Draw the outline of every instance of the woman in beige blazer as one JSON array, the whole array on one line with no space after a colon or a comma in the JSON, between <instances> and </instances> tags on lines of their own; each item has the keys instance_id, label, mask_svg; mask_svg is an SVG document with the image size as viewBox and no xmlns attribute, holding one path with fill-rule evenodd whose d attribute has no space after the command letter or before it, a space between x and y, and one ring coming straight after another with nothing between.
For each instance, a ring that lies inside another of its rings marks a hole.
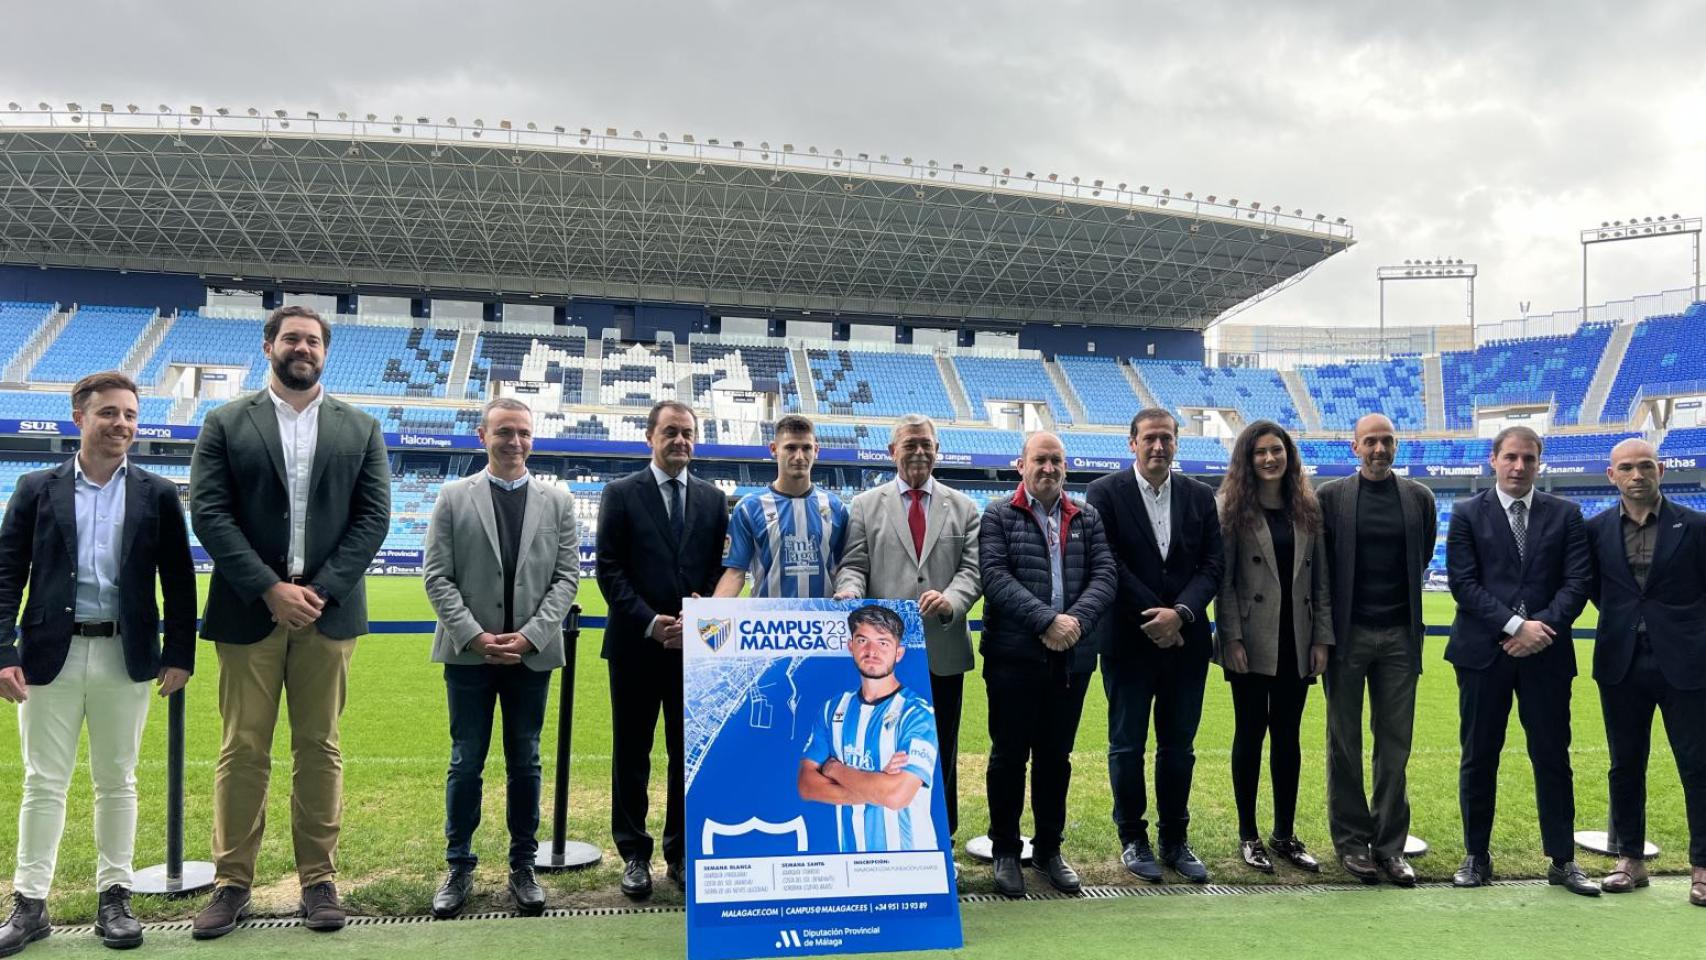
<instances>
[{"instance_id":1,"label":"woman in beige blazer","mask_svg":"<svg viewBox=\"0 0 1706 960\"><path fill-rule=\"evenodd\" d=\"M1319 871L1319 864L1295 835L1294 824L1301 759L1300 727L1309 688L1326 667L1333 642L1328 563L1321 512L1290 435L1272 420L1251 423L1238 437L1218 499L1226 556L1216 611L1215 660L1223 667L1233 695L1235 723L1231 770L1239 822L1242 860L1257 871L1274 872L1268 848L1301 870ZM1273 788L1274 828L1264 848L1255 818L1263 738L1270 738L1269 759Z\"/></svg>"}]
</instances>

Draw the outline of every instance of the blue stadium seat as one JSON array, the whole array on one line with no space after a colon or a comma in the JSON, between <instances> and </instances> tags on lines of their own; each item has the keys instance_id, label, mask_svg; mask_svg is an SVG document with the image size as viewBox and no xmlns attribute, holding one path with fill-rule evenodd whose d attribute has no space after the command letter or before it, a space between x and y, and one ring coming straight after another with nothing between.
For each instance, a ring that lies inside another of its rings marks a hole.
<instances>
[{"instance_id":1,"label":"blue stadium seat","mask_svg":"<svg viewBox=\"0 0 1706 960\"><path fill-rule=\"evenodd\" d=\"M1396 357L1386 362L1358 362L1301 367L1300 372L1320 412L1322 429L1350 431L1362 416L1371 412L1384 412L1399 431L1423 429L1426 422L1421 360L1416 357Z\"/></svg>"},{"instance_id":2,"label":"blue stadium seat","mask_svg":"<svg viewBox=\"0 0 1706 960\"><path fill-rule=\"evenodd\" d=\"M157 314L153 308L131 307L90 306L79 308L29 372L31 382L70 383L93 371L118 368Z\"/></svg>"},{"instance_id":3,"label":"blue stadium seat","mask_svg":"<svg viewBox=\"0 0 1706 960\"><path fill-rule=\"evenodd\" d=\"M194 311L178 315L136 380L144 388L157 385L170 364L204 364L238 367L245 369L242 385L245 389L254 390L264 386L268 365L262 351L263 321L206 317Z\"/></svg>"},{"instance_id":4,"label":"blue stadium seat","mask_svg":"<svg viewBox=\"0 0 1706 960\"><path fill-rule=\"evenodd\" d=\"M444 397L459 333L455 330L351 324L339 324L334 330L322 381L328 391L338 394L421 397Z\"/></svg>"},{"instance_id":5,"label":"blue stadium seat","mask_svg":"<svg viewBox=\"0 0 1706 960\"><path fill-rule=\"evenodd\" d=\"M551 336L505 333L480 333L469 370L467 396L487 399L493 368L518 370L524 379L561 383L563 403L583 403L583 368L581 362L586 353L585 337Z\"/></svg>"},{"instance_id":6,"label":"blue stadium seat","mask_svg":"<svg viewBox=\"0 0 1706 960\"><path fill-rule=\"evenodd\" d=\"M1544 438L1543 460L1551 462L1582 461L1604 464L1608 462L1611 449L1622 440L1633 437L1640 438L1640 433L1608 433L1551 435Z\"/></svg>"},{"instance_id":7,"label":"blue stadium seat","mask_svg":"<svg viewBox=\"0 0 1706 960\"><path fill-rule=\"evenodd\" d=\"M965 388L974 419L984 419L988 401L1033 401L1047 404L1056 423L1071 424L1072 420L1067 404L1059 394L1040 359L973 357L956 357L952 361Z\"/></svg>"},{"instance_id":8,"label":"blue stadium seat","mask_svg":"<svg viewBox=\"0 0 1706 960\"><path fill-rule=\"evenodd\" d=\"M0 369L4 369L14 360L25 345L54 311L56 305L44 302L0 300Z\"/></svg>"},{"instance_id":9,"label":"blue stadium seat","mask_svg":"<svg viewBox=\"0 0 1706 960\"><path fill-rule=\"evenodd\" d=\"M867 415L888 419L917 411L938 420L953 420L954 410L934 358L928 355L812 348L807 353L820 410L833 415Z\"/></svg>"},{"instance_id":10,"label":"blue stadium seat","mask_svg":"<svg viewBox=\"0 0 1706 960\"><path fill-rule=\"evenodd\" d=\"M1133 359L1131 364L1162 406L1171 410L1183 420L1188 409L1233 409L1247 423L1261 418L1273 420L1289 430L1301 429L1302 421L1287 387L1277 371L1263 368L1207 367L1193 363Z\"/></svg>"},{"instance_id":11,"label":"blue stadium seat","mask_svg":"<svg viewBox=\"0 0 1706 960\"><path fill-rule=\"evenodd\" d=\"M1573 425L1579 422L1580 408L1614 328L1611 324L1589 324L1568 335L1497 341L1484 344L1472 351L1442 352L1441 363L1447 429L1466 430L1474 428L1476 408L1528 403L1553 403L1555 424Z\"/></svg>"},{"instance_id":12,"label":"blue stadium seat","mask_svg":"<svg viewBox=\"0 0 1706 960\"><path fill-rule=\"evenodd\" d=\"M1070 386L1077 394L1089 424L1128 426L1131 418L1143 405L1116 359L1110 357L1058 356L1056 360Z\"/></svg>"},{"instance_id":13,"label":"blue stadium seat","mask_svg":"<svg viewBox=\"0 0 1706 960\"><path fill-rule=\"evenodd\" d=\"M1668 456L1706 454L1706 427L1676 428L1667 434L1660 448L1661 454Z\"/></svg>"},{"instance_id":14,"label":"blue stadium seat","mask_svg":"<svg viewBox=\"0 0 1706 960\"><path fill-rule=\"evenodd\" d=\"M1661 393L1676 389L1705 392L1700 383L1706 379L1706 303L1694 303L1683 314L1649 318L1636 325L1614 383L1607 396L1601 416L1601 423L1626 422L1636 399L1642 392Z\"/></svg>"},{"instance_id":15,"label":"blue stadium seat","mask_svg":"<svg viewBox=\"0 0 1706 960\"><path fill-rule=\"evenodd\" d=\"M799 387L795 384L787 349L777 346L767 347L700 342L696 341L689 346L692 366L693 402L702 405L708 402L712 383L728 378L751 382L776 381L782 406L784 412L800 412Z\"/></svg>"}]
</instances>

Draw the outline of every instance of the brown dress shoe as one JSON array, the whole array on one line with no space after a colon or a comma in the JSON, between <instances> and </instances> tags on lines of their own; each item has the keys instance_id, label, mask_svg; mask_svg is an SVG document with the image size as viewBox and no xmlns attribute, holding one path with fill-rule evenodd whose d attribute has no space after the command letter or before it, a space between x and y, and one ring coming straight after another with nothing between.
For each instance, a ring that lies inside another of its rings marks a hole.
<instances>
[{"instance_id":1,"label":"brown dress shoe","mask_svg":"<svg viewBox=\"0 0 1706 960\"><path fill-rule=\"evenodd\" d=\"M1403 856L1399 855L1391 858L1381 858L1378 862L1379 869L1389 882L1402 887L1414 887L1417 882L1417 876L1414 869Z\"/></svg>"},{"instance_id":2,"label":"brown dress shoe","mask_svg":"<svg viewBox=\"0 0 1706 960\"><path fill-rule=\"evenodd\" d=\"M1644 864L1635 858L1627 857L1619 857L1614 869L1601 882L1600 886L1605 893L1627 893L1639 888L1649 887L1650 881L1648 872Z\"/></svg>"},{"instance_id":3,"label":"brown dress shoe","mask_svg":"<svg viewBox=\"0 0 1706 960\"><path fill-rule=\"evenodd\" d=\"M1366 853L1344 853L1339 856L1339 863L1346 873L1365 884L1372 885L1379 884L1380 870Z\"/></svg>"},{"instance_id":4,"label":"brown dress shoe","mask_svg":"<svg viewBox=\"0 0 1706 960\"><path fill-rule=\"evenodd\" d=\"M347 922L347 913L339 902L335 885L331 880L302 887L300 911L304 927L314 931L329 932L343 929Z\"/></svg>"},{"instance_id":5,"label":"brown dress shoe","mask_svg":"<svg viewBox=\"0 0 1706 960\"><path fill-rule=\"evenodd\" d=\"M195 916L192 925L192 938L198 940L214 939L232 932L250 907L250 891L246 888L228 885L223 885L216 888L208 905Z\"/></svg>"}]
</instances>

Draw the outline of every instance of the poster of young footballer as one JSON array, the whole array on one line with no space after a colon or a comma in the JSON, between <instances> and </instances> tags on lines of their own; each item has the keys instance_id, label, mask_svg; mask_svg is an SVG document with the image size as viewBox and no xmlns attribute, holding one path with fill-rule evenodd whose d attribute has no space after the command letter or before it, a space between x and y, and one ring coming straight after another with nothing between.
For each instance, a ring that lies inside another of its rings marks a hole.
<instances>
[{"instance_id":1,"label":"poster of young footballer","mask_svg":"<svg viewBox=\"0 0 1706 960\"><path fill-rule=\"evenodd\" d=\"M922 627L913 601L757 599L692 599L684 605L686 838L688 855L688 958L695 960L952 948L963 945L938 759L938 745Z\"/></svg>"}]
</instances>

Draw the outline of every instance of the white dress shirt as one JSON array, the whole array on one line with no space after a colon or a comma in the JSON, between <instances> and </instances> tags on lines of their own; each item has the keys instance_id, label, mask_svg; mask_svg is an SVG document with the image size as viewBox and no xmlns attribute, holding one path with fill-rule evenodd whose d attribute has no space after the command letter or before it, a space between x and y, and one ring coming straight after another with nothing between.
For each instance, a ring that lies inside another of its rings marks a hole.
<instances>
[{"instance_id":1,"label":"white dress shirt","mask_svg":"<svg viewBox=\"0 0 1706 960\"><path fill-rule=\"evenodd\" d=\"M85 475L80 457L74 457L74 506L77 546L76 567L75 620L80 623L119 620L120 602L118 583L120 568L120 537L126 514L126 481L129 460L122 461L105 485L97 485Z\"/></svg>"},{"instance_id":2,"label":"white dress shirt","mask_svg":"<svg viewBox=\"0 0 1706 960\"><path fill-rule=\"evenodd\" d=\"M683 468L678 475L673 477L665 472L653 460L648 465L659 493L664 503L665 518L671 517L675 507L673 495L666 485L672 479L678 480L681 485L680 491L683 514L683 526L685 530L685 513L686 509L689 477L687 468ZM654 616L653 620L647 627L644 634L647 638L652 638L660 616Z\"/></svg>"},{"instance_id":3,"label":"white dress shirt","mask_svg":"<svg viewBox=\"0 0 1706 960\"><path fill-rule=\"evenodd\" d=\"M1534 493L1533 486L1522 498L1514 498L1505 493L1502 488L1495 486L1495 491L1508 524L1512 522L1511 509L1512 504L1521 501L1524 505L1524 512L1530 524L1532 523L1532 505ZM1524 622L1523 616L1513 614L1505 624L1503 630L1508 635L1514 635ZM1515 533L1513 524L1512 531L1514 537Z\"/></svg>"},{"instance_id":4,"label":"white dress shirt","mask_svg":"<svg viewBox=\"0 0 1706 960\"><path fill-rule=\"evenodd\" d=\"M935 492L935 483L934 476L929 476L921 487L915 488L922 491L921 508L927 517ZM910 492L915 489L910 485L897 473L895 484L897 488L901 493L902 504L909 512L912 502Z\"/></svg>"},{"instance_id":5,"label":"white dress shirt","mask_svg":"<svg viewBox=\"0 0 1706 960\"><path fill-rule=\"evenodd\" d=\"M1170 522L1171 472L1158 488L1151 485L1134 463L1133 470L1139 485L1144 505L1161 556L1164 560L1169 556L1171 531Z\"/></svg>"},{"instance_id":6,"label":"white dress shirt","mask_svg":"<svg viewBox=\"0 0 1706 960\"><path fill-rule=\"evenodd\" d=\"M300 413L270 387L268 393L274 404L280 435L290 507L290 542L287 574L293 577L305 574L305 542L310 484L317 441L319 412L326 395L324 388Z\"/></svg>"}]
</instances>

